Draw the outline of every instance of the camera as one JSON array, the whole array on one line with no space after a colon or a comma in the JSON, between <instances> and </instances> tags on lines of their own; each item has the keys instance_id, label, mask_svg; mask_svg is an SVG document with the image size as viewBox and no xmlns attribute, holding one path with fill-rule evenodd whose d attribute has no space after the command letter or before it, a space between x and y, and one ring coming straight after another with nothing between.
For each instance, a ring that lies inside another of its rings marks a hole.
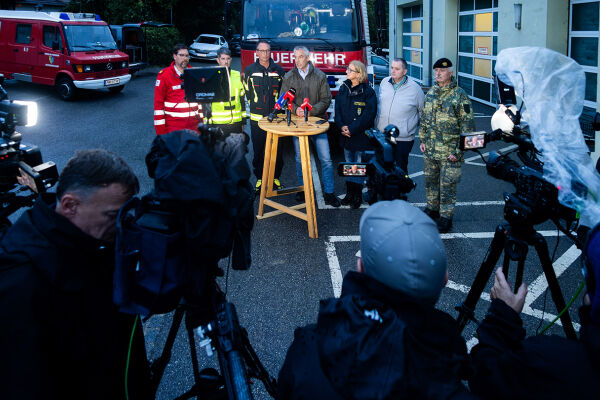
<instances>
[{"instance_id":1,"label":"camera","mask_svg":"<svg viewBox=\"0 0 600 400\"><path fill-rule=\"evenodd\" d=\"M461 134L459 146L461 150L477 150L485 147L488 143L499 140L518 145L516 150L503 154L494 151L490 152L488 161L484 160L487 173L492 177L512 183L516 189L516 193L504 193L505 206L504 216L507 221L516 225L525 225L530 226L542 223L549 219L556 222L560 220L565 221L569 227L578 219L577 213L572 209L561 204L558 199L558 188L543 177L543 162L538 158L539 152L535 147L527 130L521 126L521 113L516 107L516 96L513 87L504 83L496 78L496 86L501 105L492 118L492 132L478 132ZM510 158L515 151L523 165ZM571 185L581 191L586 191L584 185Z\"/></svg>"},{"instance_id":2,"label":"camera","mask_svg":"<svg viewBox=\"0 0 600 400\"><path fill-rule=\"evenodd\" d=\"M3 87L0 84L0 197L2 204L0 211L0 226L5 227L9 226L8 216L22 207L31 206L38 193L42 193L54 185L58 179L58 172L54 162L43 163L41 152L38 147L22 143L22 134L16 131L16 126L33 126L37 121L37 104L30 102L11 101ZM26 195L21 195L25 192L31 192Z\"/></svg>"},{"instance_id":3,"label":"camera","mask_svg":"<svg viewBox=\"0 0 600 400\"><path fill-rule=\"evenodd\" d=\"M375 150L365 151L363 155L364 163L339 163L338 168L338 176L365 177L366 181L367 192L362 196L369 204L373 204L380 199L383 200L406 199L406 194L413 190L416 186L414 182L409 178L408 174L396 165L394 158L394 148L399 132L397 127L393 125L389 125L385 128L383 133L374 128L365 131L365 135L369 136L371 145Z\"/></svg>"}]
</instances>

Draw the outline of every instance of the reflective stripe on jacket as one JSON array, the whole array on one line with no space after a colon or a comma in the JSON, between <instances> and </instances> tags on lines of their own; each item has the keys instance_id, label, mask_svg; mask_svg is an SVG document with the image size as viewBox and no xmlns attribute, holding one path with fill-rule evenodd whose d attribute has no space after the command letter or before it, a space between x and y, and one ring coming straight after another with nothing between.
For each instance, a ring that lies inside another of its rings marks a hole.
<instances>
[{"instance_id":1,"label":"reflective stripe on jacket","mask_svg":"<svg viewBox=\"0 0 600 400\"><path fill-rule=\"evenodd\" d=\"M155 130L157 135L165 134L175 130L186 129L197 130L198 123L202 121L202 112L200 103L186 103L184 90L181 86L183 80L175 70L173 62L170 66L160 71L155 84L154 107L154 122Z\"/></svg>"},{"instance_id":2,"label":"reflective stripe on jacket","mask_svg":"<svg viewBox=\"0 0 600 400\"><path fill-rule=\"evenodd\" d=\"M235 70L230 70L230 102L215 102L211 104L212 113L209 122L211 124L230 124L242 121L245 90L241 80L240 72Z\"/></svg>"}]
</instances>

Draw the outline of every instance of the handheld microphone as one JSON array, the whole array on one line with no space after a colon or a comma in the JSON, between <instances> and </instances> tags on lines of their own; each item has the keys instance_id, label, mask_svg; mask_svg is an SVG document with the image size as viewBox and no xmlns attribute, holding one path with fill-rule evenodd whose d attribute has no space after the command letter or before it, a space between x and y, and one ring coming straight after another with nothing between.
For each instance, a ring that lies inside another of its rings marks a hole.
<instances>
[{"instance_id":1,"label":"handheld microphone","mask_svg":"<svg viewBox=\"0 0 600 400\"><path fill-rule=\"evenodd\" d=\"M312 106L309 102L309 100L308 98L304 98L304 100L300 107L304 110L305 123L306 122L308 122L308 115L307 108L309 112L310 111L311 111L313 107Z\"/></svg>"}]
</instances>

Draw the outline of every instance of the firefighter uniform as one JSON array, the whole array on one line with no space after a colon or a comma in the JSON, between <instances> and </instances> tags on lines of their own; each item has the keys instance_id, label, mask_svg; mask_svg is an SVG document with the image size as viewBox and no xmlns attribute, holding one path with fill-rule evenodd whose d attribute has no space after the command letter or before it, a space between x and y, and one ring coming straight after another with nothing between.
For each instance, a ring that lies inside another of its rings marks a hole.
<instances>
[{"instance_id":1,"label":"firefighter uniform","mask_svg":"<svg viewBox=\"0 0 600 400\"><path fill-rule=\"evenodd\" d=\"M261 65L258 60L246 68L244 72L244 84L246 91L246 97L249 102L250 108L250 115L251 135L253 146L254 155L253 160L253 172L257 179L261 179L263 170L264 154L266 138L266 132L258 127L258 121L269 114L273 109L279 95L282 81L285 72L283 68L270 59L268 69ZM274 178L279 179L283 165L282 152L278 150Z\"/></svg>"},{"instance_id":2,"label":"firefighter uniform","mask_svg":"<svg viewBox=\"0 0 600 400\"><path fill-rule=\"evenodd\" d=\"M461 177L462 152L459 148L459 142L460 134L474 131L474 121L471 102L464 90L456 85L456 81L453 77L449 85L441 88L437 83L430 89L425 98L419 133L420 142L425 144L424 169L427 203L427 211L438 212L441 217L451 220L453 215L456 201L456 187ZM449 161L448 158L452 153L458 160L454 162Z\"/></svg>"},{"instance_id":3,"label":"firefighter uniform","mask_svg":"<svg viewBox=\"0 0 600 400\"><path fill-rule=\"evenodd\" d=\"M201 106L197 103L189 103L185 101L185 96L183 86L183 76L180 76L174 66L174 61L169 67L165 68L158 73L157 79L155 85L154 108L154 124L157 135L165 134L176 130L185 129L189 129L197 131L197 126L202 120L202 113Z\"/></svg>"},{"instance_id":4,"label":"firefighter uniform","mask_svg":"<svg viewBox=\"0 0 600 400\"><path fill-rule=\"evenodd\" d=\"M243 120L245 108L245 104L244 97L245 93L244 86L242 82L240 72L235 70L230 69L230 100L226 102L217 102L211 103L211 112L208 121L209 124L218 126L226 133L243 133Z\"/></svg>"}]
</instances>

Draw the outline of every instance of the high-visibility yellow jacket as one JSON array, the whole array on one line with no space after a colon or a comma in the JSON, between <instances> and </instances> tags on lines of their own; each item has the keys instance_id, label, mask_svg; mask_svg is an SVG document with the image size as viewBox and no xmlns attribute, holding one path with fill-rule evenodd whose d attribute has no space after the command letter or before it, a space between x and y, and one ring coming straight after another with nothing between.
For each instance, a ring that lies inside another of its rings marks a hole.
<instances>
[{"instance_id":1,"label":"high-visibility yellow jacket","mask_svg":"<svg viewBox=\"0 0 600 400\"><path fill-rule=\"evenodd\" d=\"M226 102L215 102L211 104L212 115L209 121L210 124L228 124L241 123L243 115L245 112L245 103L244 99L245 91L241 79L241 75L239 71L230 69L230 101Z\"/></svg>"}]
</instances>

